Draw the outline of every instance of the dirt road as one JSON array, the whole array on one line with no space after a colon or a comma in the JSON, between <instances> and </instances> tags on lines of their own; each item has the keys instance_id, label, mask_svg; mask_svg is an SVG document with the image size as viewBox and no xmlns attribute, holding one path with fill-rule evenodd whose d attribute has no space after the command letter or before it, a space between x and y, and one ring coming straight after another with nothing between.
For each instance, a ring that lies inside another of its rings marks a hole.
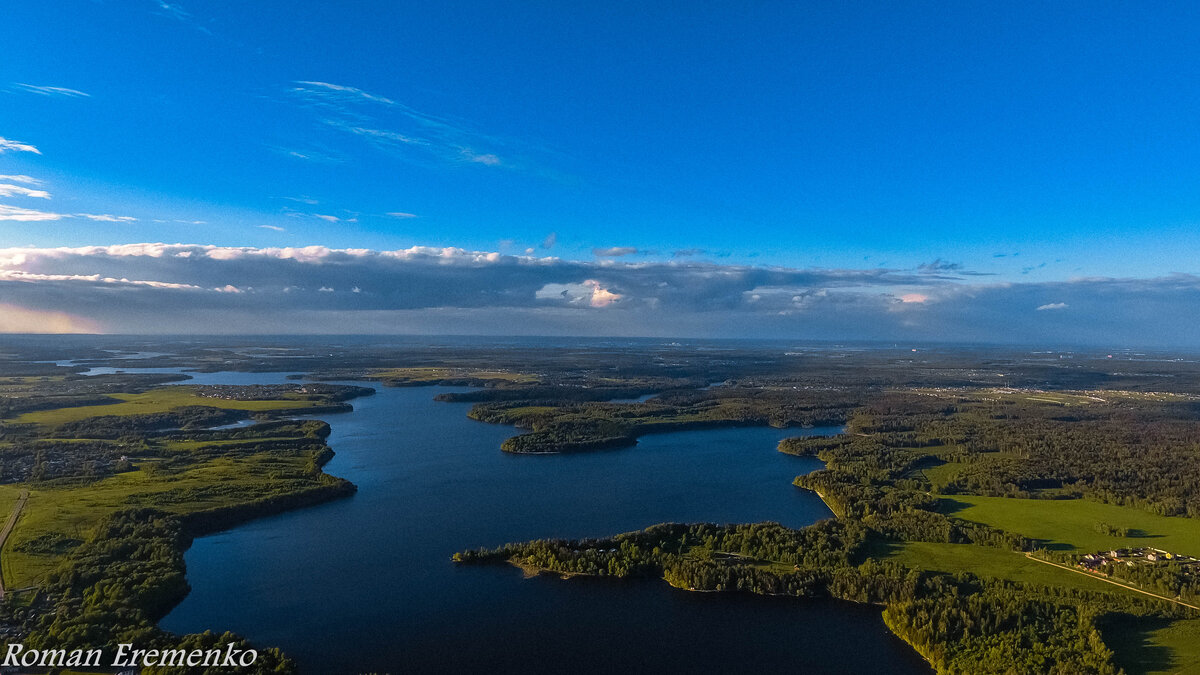
<instances>
[{"instance_id":1,"label":"dirt road","mask_svg":"<svg viewBox=\"0 0 1200 675\"><path fill-rule=\"evenodd\" d=\"M28 490L22 490L8 519L0 533L0 555L4 546L26 504L29 494ZM0 601L2 601L5 594L4 579L2 561L0 561Z\"/></svg>"},{"instance_id":2,"label":"dirt road","mask_svg":"<svg viewBox=\"0 0 1200 675\"><path fill-rule=\"evenodd\" d=\"M1122 583L1100 576L1088 573L1074 568L1035 557L1029 553L1024 554L1028 559L1032 560L1080 574L1106 582L1120 587L1129 590L1195 610L1200 612L1200 607L1195 606L1176 599L1146 591L1127 584Z\"/></svg>"}]
</instances>

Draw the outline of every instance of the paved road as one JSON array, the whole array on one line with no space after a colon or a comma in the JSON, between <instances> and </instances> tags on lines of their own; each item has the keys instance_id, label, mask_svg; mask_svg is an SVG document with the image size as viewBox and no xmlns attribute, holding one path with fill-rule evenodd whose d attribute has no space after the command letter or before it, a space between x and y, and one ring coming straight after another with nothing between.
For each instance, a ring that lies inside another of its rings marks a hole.
<instances>
[{"instance_id":1,"label":"paved road","mask_svg":"<svg viewBox=\"0 0 1200 675\"><path fill-rule=\"evenodd\" d=\"M1030 552L1024 555L1029 559L1080 574L1109 583L1113 584L1122 588L1140 593L1162 600L1174 603L1181 606L1200 611L1200 607L1195 606L1176 599L1146 591L1127 584L1118 582L1110 579L1085 572L1074 568L1035 557Z\"/></svg>"},{"instance_id":2,"label":"paved road","mask_svg":"<svg viewBox=\"0 0 1200 675\"><path fill-rule=\"evenodd\" d=\"M28 490L22 490L10 515L2 530L0 530L0 550L1 552L7 540L26 504L29 494ZM0 601L4 599L5 591L3 577L3 569L0 565Z\"/></svg>"}]
</instances>

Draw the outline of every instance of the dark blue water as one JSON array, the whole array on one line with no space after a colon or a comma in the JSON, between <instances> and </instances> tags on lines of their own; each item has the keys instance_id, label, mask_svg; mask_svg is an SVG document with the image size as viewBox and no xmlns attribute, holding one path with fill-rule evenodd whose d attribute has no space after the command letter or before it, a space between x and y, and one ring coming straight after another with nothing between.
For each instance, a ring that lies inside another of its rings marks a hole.
<instances>
[{"instance_id":1,"label":"dark blue water","mask_svg":"<svg viewBox=\"0 0 1200 675\"><path fill-rule=\"evenodd\" d=\"M310 673L495 671L512 673L783 670L816 673L928 673L923 661L884 628L877 608L835 602L682 592L657 581L526 579L511 567L460 567L448 562L453 551L533 538L608 535L666 521L754 522L771 519L797 527L831 515L818 497L790 485L792 476L818 468L817 460L778 454L776 441L791 434L835 432L747 428L682 432L644 437L636 448L573 455L516 456L500 452L499 444L515 430L468 420L466 404L435 403L431 397L447 388L381 388L377 396L354 400L354 413L325 416L334 429L329 442L338 454L326 470L356 482L360 491L352 498L257 521L196 541L186 556L192 592L161 624L171 631L234 630L261 645L279 645Z\"/></svg>"}]
</instances>

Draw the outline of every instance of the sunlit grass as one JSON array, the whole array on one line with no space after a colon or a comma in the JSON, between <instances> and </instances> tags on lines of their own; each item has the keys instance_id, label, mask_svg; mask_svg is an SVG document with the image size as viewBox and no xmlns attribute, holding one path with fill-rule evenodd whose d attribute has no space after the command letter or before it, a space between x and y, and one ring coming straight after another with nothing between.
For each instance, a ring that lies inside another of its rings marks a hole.
<instances>
[{"instance_id":1,"label":"sunlit grass","mask_svg":"<svg viewBox=\"0 0 1200 675\"><path fill-rule=\"evenodd\" d=\"M944 510L954 517L985 524L1047 542L1049 548L1086 553L1118 547L1146 546L1200 557L1200 519L1181 518L1160 516L1137 508L1103 504L1087 500L1046 500L956 495L943 499ZM1096 531L1097 522L1128 529L1135 536L1115 537Z\"/></svg>"},{"instance_id":2,"label":"sunlit grass","mask_svg":"<svg viewBox=\"0 0 1200 675\"><path fill-rule=\"evenodd\" d=\"M157 387L141 394L112 394L111 396L122 401L116 404L70 407L25 413L13 420L18 423L33 423L49 426L54 426L98 416L160 413L187 406L201 406L250 411L265 411L307 407L320 404L322 402L297 398L289 399L242 401L208 397L197 395L194 387L182 386Z\"/></svg>"}]
</instances>

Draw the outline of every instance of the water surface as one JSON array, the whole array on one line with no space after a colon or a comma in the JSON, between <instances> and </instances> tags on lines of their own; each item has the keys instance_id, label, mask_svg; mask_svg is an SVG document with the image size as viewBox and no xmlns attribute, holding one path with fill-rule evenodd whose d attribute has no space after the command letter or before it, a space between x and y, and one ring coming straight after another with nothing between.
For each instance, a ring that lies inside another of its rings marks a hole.
<instances>
[{"instance_id":1,"label":"water surface","mask_svg":"<svg viewBox=\"0 0 1200 675\"><path fill-rule=\"evenodd\" d=\"M280 646L311 673L493 671L497 672L742 671L750 668L825 673L859 672L928 673L922 660L882 625L878 608L835 602L682 592L657 581L527 579L511 567L461 567L448 562L454 550L536 538L609 535L667 521L756 522L771 519L796 528L831 515L819 498L790 484L792 476L820 467L816 459L787 456L774 450L779 438L805 433L835 433L837 429L789 430L746 428L679 432L644 437L635 448L569 455L513 456L498 449L514 429L470 421L466 404L433 402L433 395L462 388L380 388L376 396L353 400L354 413L321 416L332 424L330 444L338 454L326 470L356 482L360 491L352 498L255 521L229 531L196 540L186 557L192 592L161 624L174 632L233 629L259 644Z\"/></svg>"},{"instance_id":2,"label":"water surface","mask_svg":"<svg viewBox=\"0 0 1200 675\"><path fill-rule=\"evenodd\" d=\"M85 376L107 375L116 373L137 374L184 374L191 379L168 383L172 385L257 385L302 384L302 382L288 377L301 373L275 372L232 372L228 371L208 372L181 370L177 367L116 367L103 366L90 368L78 374Z\"/></svg>"}]
</instances>

